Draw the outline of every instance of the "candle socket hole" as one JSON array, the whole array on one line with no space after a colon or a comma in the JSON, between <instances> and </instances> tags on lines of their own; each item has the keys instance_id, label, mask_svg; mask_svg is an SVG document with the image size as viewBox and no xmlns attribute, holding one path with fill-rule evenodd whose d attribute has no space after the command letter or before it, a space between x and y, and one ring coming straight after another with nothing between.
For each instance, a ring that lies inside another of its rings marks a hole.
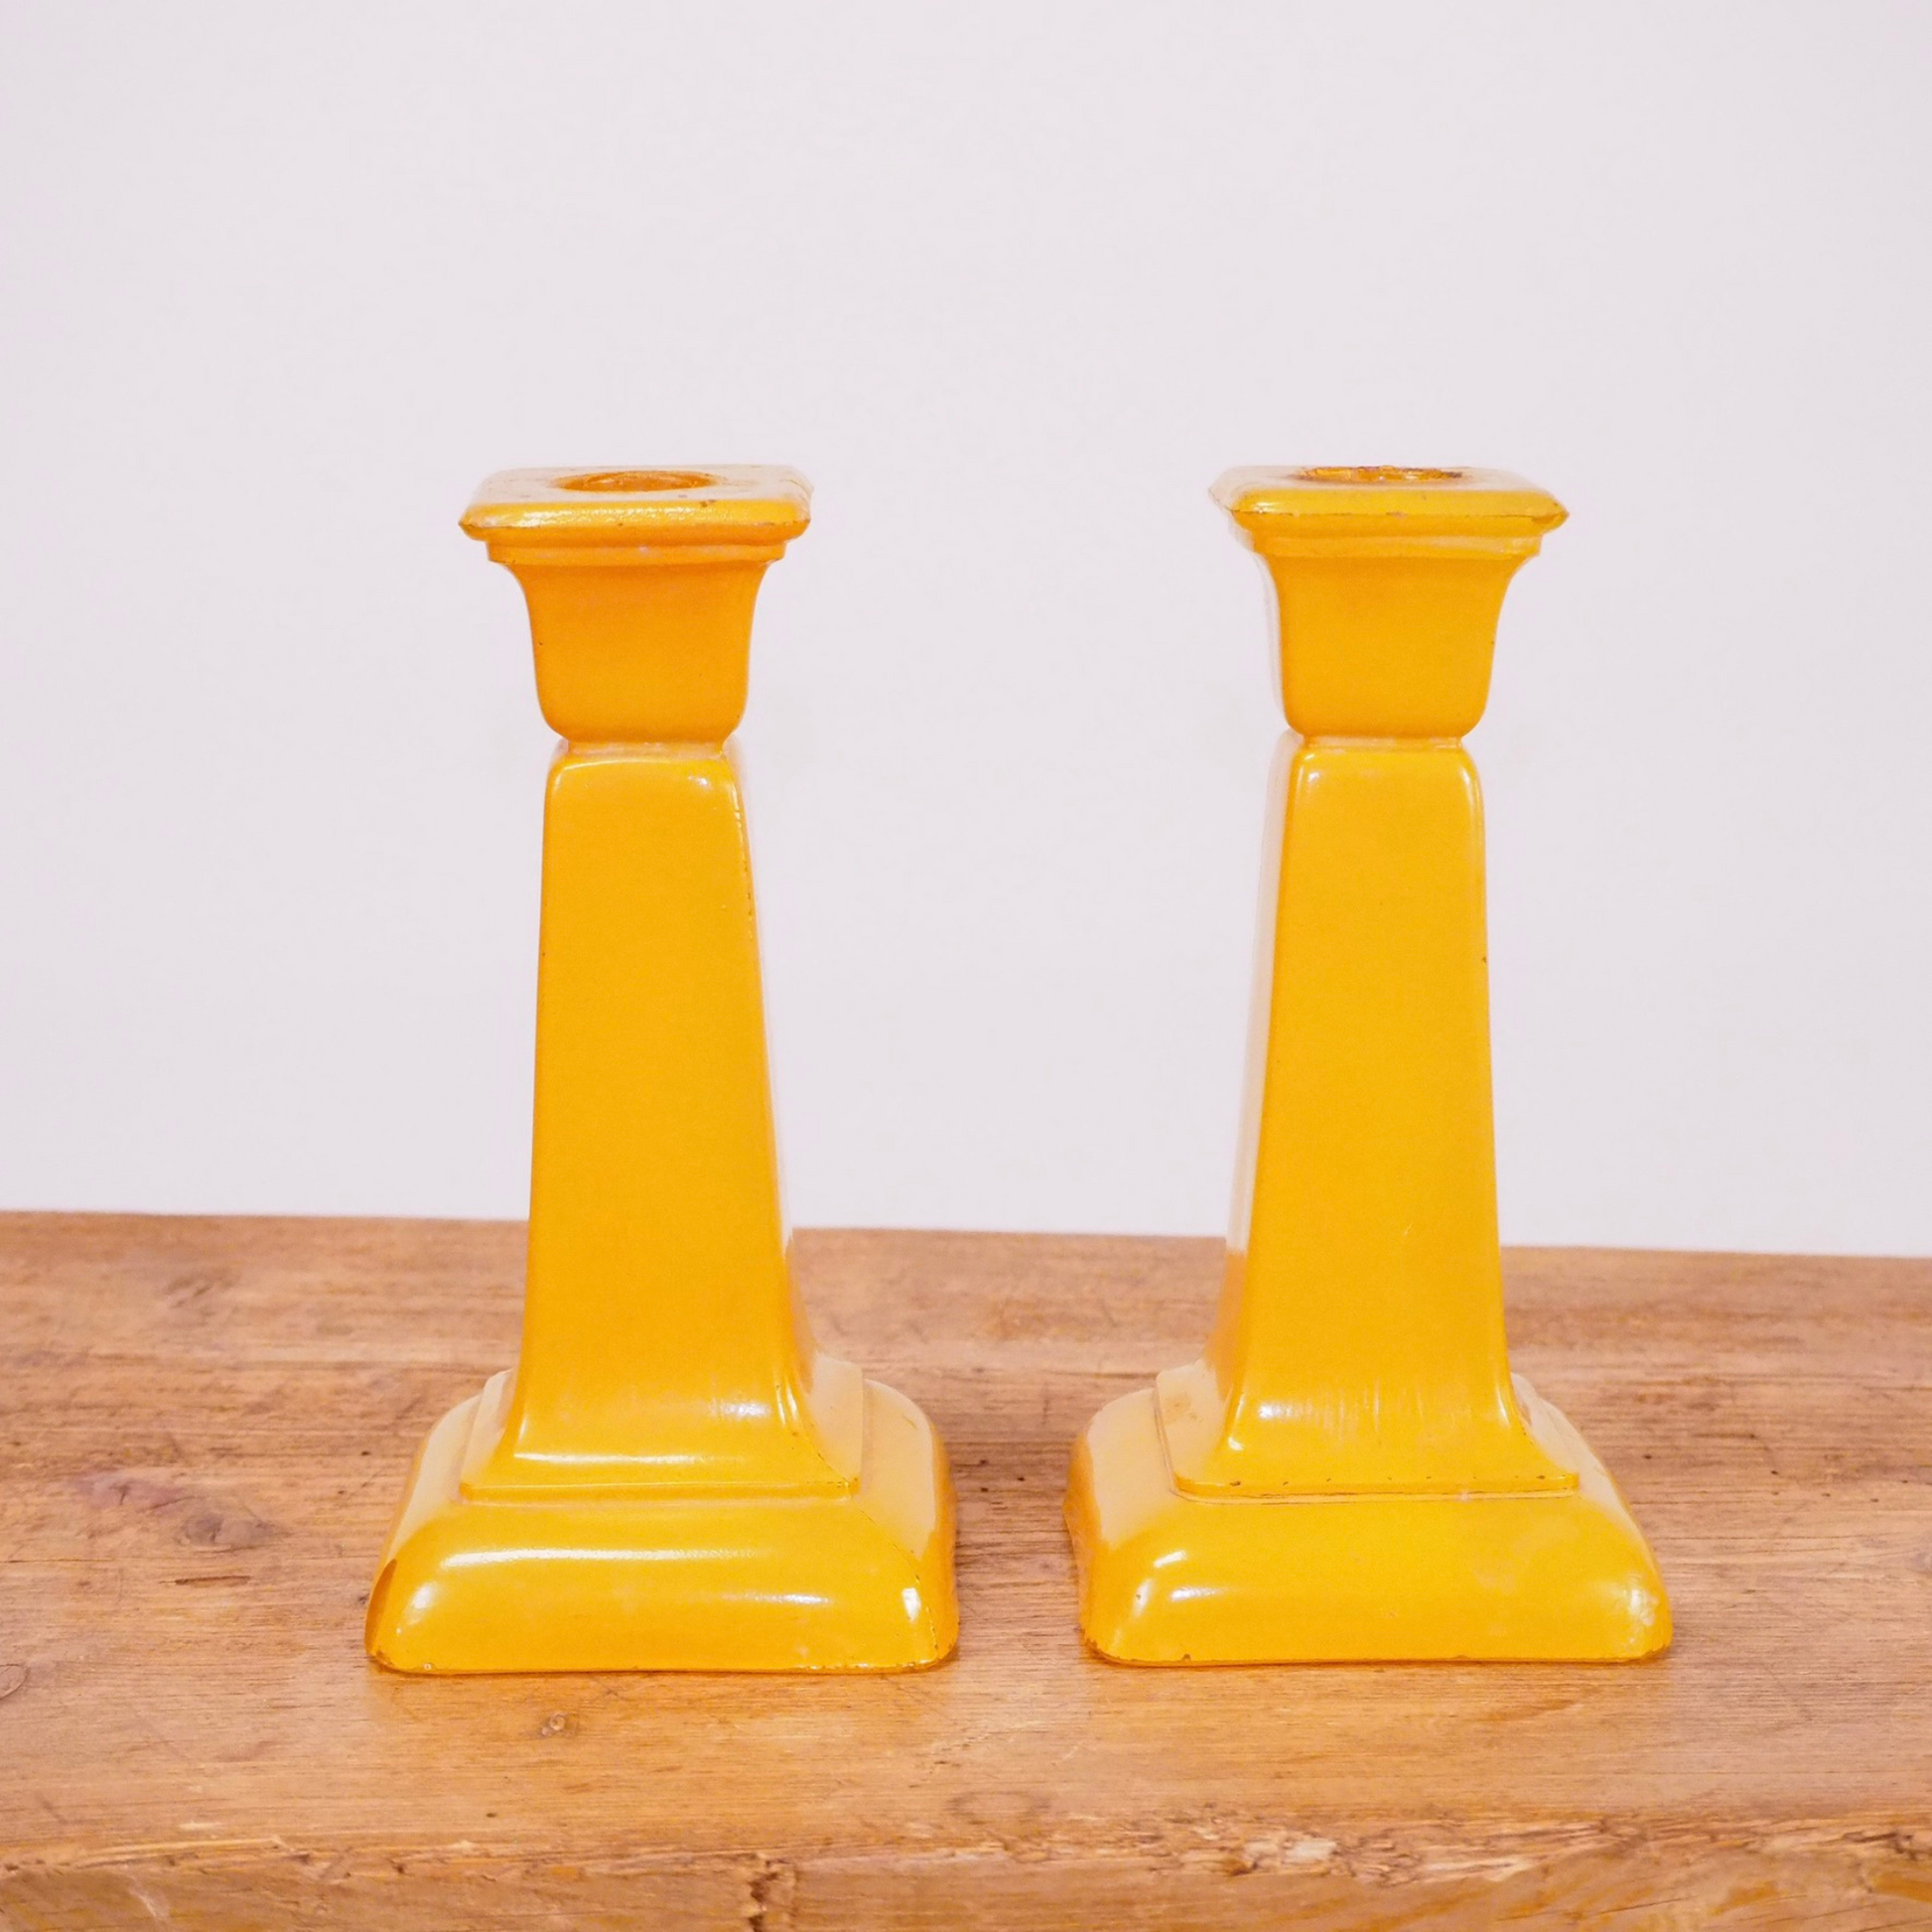
<instances>
[{"instance_id":1,"label":"candle socket hole","mask_svg":"<svg viewBox=\"0 0 1932 1932\"><path fill-rule=\"evenodd\" d=\"M1465 470L1388 466L1332 466L1297 469L1294 473L1296 480L1309 483L1356 485L1452 483L1463 480L1467 474Z\"/></svg>"},{"instance_id":2,"label":"candle socket hole","mask_svg":"<svg viewBox=\"0 0 1932 1932\"><path fill-rule=\"evenodd\" d=\"M560 479L557 486L574 491L634 494L644 494L702 489L716 486L716 478L704 472L667 470L618 470L582 474Z\"/></svg>"}]
</instances>

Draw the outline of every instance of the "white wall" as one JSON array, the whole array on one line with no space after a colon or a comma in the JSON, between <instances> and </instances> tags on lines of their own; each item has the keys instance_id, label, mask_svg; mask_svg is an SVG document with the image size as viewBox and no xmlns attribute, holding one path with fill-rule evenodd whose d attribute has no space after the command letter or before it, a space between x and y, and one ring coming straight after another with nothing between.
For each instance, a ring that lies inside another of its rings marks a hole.
<instances>
[{"instance_id":1,"label":"white wall","mask_svg":"<svg viewBox=\"0 0 1932 1932\"><path fill-rule=\"evenodd\" d=\"M1203 492L1239 461L1477 462L1520 470L1563 495L1574 516L1512 590L1479 757L1487 778L1504 1230L1514 1240L1894 1251L1932 1248L1928 325L1932 9L1911 5L604 5L60 6L8 6L0 70L0 1202L37 1206L513 1215L524 1194L543 728L533 705L521 599L454 525L474 483L506 464L788 461L817 483L817 524L766 581L747 728L781 1128L796 1221L1210 1232L1225 1219L1271 709L1260 580Z\"/></svg>"}]
</instances>

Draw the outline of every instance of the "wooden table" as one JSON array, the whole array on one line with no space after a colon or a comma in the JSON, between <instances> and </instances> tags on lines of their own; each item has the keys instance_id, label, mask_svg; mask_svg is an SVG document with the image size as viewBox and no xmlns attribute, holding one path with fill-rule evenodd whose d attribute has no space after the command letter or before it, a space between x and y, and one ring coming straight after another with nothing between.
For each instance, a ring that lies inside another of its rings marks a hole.
<instances>
[{"instance_id":1,"label":"wooden table","mask_svg":"<svg viewBox=\"0 0 1932 1932\"><path fill-rule=\"evenodd\" d=\"M825 1334L924 1403L950 1442L961 1504L961 1652L934 1673L879 1679L597 1678L407 1680L369 1668L359 1648L362 1602L409 1457L430 1419L510 1357L516 1335L521 1231L512 1225L0 1216L0 1926L687 1927L1482 1925L1531 1920L1635 1926L1932 1923L1932 1264L1546 1251L1509 1258L1516 1358L1603 1451L1655 1543L1677 1605L1678 1647L1648 1667L1325 1667L1151 1673L1100 1664L1078 1643L1059 1498L1071 1435L1097 1405L1197 1344L1212 1303L1219 1250L1211 1242L855 1233L799 1236L805 1290Z\"/></svg>"}]
</instances>

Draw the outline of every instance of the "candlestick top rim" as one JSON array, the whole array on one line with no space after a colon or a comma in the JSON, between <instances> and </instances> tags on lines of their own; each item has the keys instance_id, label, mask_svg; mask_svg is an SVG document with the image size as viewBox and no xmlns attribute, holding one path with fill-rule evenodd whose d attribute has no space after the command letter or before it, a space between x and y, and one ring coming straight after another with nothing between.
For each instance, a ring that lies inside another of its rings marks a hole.
<instances>
[{"instance_id":1,"label":"candlestick top rim","mask_svg":"<svg viewBox=\"0 0 1932 1932\"><path fill-rule=\"evenodd\" d=\"M1492 470L1380 466L1274 466L1231 469L1212 487L1213 496L1250 537L1400 536L1538 537L1562 523L1569 512L1547 491L1510 473Z\"/></svg>"},{"instance_id":2,"label":"candlestick top rim","mask_svg":"<svg viewBox=\"0 0 1932 1932\"><path fill-rule=\"evenodd\" d=\"M801 534L810 522L810 485L800 473L782 466L606 466L508 470L491 476L481 485L461 520L465 533L493 545L539 543L546 549L564 546L634 548L693 545L780 545Z\"/></svg>"}]
</instances>

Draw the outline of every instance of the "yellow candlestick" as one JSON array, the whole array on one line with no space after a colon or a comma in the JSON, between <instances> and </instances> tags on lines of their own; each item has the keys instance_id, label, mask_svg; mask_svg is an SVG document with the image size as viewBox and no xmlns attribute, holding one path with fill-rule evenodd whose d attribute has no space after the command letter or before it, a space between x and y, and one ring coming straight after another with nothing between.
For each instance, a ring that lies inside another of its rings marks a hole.
<instances>
[{"instance_id":1,"label":"yellow candlestick","mask_svg":"<svg viewBox=\"0 0 1932 1932\"><path fill-rule=\"evenodd\" d=\"M530 609L540 705L562 738L546 799L532 1188L523 1345L516 1365L442 1420L424 1446L368 1606L367 1645L378 1661L403 1670L890 1669L937 1662L955 1642L951 1490L938 1438L913 1404L817 1348L792 1289L778 1191L750 865L739 777L727 740L745 707L753 605L762 572L808 524L807 486L789 471L722 469L700 472L509 473L487 481L463 522L520 580Z\"/></svg>"},{"instance_id":2,"label":"yellow candlestick","mask_svg":"<svg viewBox=\"0 0 1932 1932\"><path fill-rule=\"evenodd\" d=\"M1263 924L1234 1218L1218 1316L1202 1359L1104 1409L1077 1446L1068 1503L1085 1634L1105 1654L1130 1662L1641 1657L1669 1643L1670 1614L1654 1562L1607 1475L1569 1423L1508 1370L1492 1150L1481 805L1475 769L1459 742L1485 708L1496 620L1509 579L1565 514L1553 498L1511 477L1473 471L1234 471L1215 491L1267 568L1278 598L1286 736L1275 759Z\"/></svg>"}]
</instances>

